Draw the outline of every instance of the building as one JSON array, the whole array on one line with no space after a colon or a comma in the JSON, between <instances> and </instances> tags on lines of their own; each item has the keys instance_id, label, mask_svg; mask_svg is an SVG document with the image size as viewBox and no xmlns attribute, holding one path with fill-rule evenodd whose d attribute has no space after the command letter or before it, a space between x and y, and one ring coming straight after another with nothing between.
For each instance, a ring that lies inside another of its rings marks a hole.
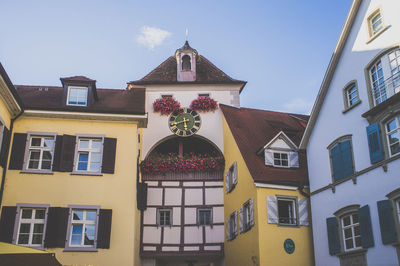
<instances>
[{"instance_id":1,"label":"building","mask_svg":"<svg viewBox=\"0 0 400 266\"><path fill-rule=\"evenodd\" d=\"M96 81L82 76L61 78L61 86L15 86L15 90L8 78L2 73L0 113L3 125L2 130L10 136L7 142L3 134L4 143L12 143L10 150L2 160L4 167L2 185L2 208L0 224L0 241L41 249L54 253L60 262L64 265L140 265L139 250L139 224L140 218L136 200L137 164L139 153L139 128L146 126L147 118L144 108L144 89L130 90L117 90L96 88ZM5 83L9 89L7 93Z\"/></svg>"},{"instance_id":2,"label":"building","mask_svg":"<svg viewBox=\"0 0 400 266\"><path fill-rule=\"evenodd\" d=\"M307 166L305 152L299 151L298 147L309 116L243 108L237 108L224 105L220 105L224 115L223 123L225 166L225 173L224 216L226 228L225 253L226 265L234 266L249 265L313 265L313 257L312 236L309 215Z\"/></svg>"},{"instance_id":3,"label":"building","mask_svg":"<svg viewBox=\"0 0 400 266\"><path fill-rule=\"evenodd\" d=\"M224 265L224 203L223 199L224 143L222 125L222 113L217 103L221 103L239 107L239 94L247 82L234 79L228 76L190 46L187 40L183 47L177 50L174 56L168 58L142 79L128 83L129 90L133 91L145 87L146 95L146 110L149 118L148 127L142 130L141 141L142 149L141 186L148 202L141 202L141 247L142 265Z\"/></svg>"},{"instance_id":4,"label":"building","mask_svg":"<svg viewBox=\"0 0 400 266\"><path fill-rule=\"evenodd\" d=\"M400 170L400 117L399 71L400 59L400 19L398 12L400 5L399 1L354 0L326 73L310 117L300 148L307 149L316 265L399 265L400 252L399 248L400 188L399 174Z\"/></svg>"}]
</instances>

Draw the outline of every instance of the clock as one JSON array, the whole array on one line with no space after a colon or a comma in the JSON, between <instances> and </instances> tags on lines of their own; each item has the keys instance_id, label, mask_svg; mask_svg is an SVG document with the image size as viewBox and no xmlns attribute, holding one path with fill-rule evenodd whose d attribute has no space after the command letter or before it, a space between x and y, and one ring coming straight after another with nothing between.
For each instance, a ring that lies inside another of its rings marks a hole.
<instances>
[{"instance_id":1,"label":"clock","mask_svg":"<svg viewBox=\"0 0 400 266\"><path fill-rule=\"evenodd\" d=\"M199 114L195 111L188 108L183 108L176 111L171 114L168 120L168 125L171 131L178 136L182 137L186 137L191 136L197 132L200 128L201 124L201 119Z\"/></svg>"}]
</instances>

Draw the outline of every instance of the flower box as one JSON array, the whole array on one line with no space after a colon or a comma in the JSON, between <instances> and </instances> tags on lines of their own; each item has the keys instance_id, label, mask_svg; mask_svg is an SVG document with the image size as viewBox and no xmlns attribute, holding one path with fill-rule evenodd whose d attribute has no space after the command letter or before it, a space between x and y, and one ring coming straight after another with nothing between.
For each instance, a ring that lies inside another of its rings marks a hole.
<instances>
[{"instance_id":1,"label":"flower box","mask_svg":"<svg viewBox=\"0 0 400 266\"><path fill-rule=\"evenodd\" d=\"M190 109L197 111L207 112L212 111L216 111L214 110L218 109L218 105L216 101L209 97L205 96L199 96L197 99L193 100L191 104L190 105Z\"/></svg>"}]
</instances>

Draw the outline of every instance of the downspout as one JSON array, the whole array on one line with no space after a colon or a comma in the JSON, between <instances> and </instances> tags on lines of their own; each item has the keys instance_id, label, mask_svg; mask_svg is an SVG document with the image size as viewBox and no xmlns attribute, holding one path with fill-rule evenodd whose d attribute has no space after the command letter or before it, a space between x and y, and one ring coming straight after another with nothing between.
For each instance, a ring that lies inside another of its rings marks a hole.
<instances>
[{"instance_id":1,"label":"downspout","mask_svg":"<svg viewBox=\"0 0 400 266\"><path fill-rule=\"evenodd\" d=\"M17 120L24 112L23 108L20 113L15 116L15 117L11 119L9 132L10 136L10 142L7 148L7 156L5 165L3 168L2 177L2 181L0 189L0 208L2 205L2 201L4 189L6 174L7 170L8 160L10 150L11 142L11 138L13 130L13 126L16 119Z\"/></svg>"},{"instance_id":2,"label":"downspout","mask_svg":"<svg viewBox=\"0 0 400 266\"><path fill-rule=\"evenodd\" d=\"M301 183L298 188L301 195L302 195L307 198L310 198L310 194L307 193L303 191L304 187L304 185L305 184Z\"/></svg>"}]
</instances>

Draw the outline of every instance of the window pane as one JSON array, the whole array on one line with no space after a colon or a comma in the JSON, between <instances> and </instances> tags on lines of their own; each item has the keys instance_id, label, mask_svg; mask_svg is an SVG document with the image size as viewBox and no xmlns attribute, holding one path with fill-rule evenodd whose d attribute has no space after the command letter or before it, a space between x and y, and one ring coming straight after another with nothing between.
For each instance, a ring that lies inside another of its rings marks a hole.
<instances>
[{"instance_id":1,"label":"window pane","mask_svg":"<svg viewBox=\"0 0 400 266\"><path fill-rule=\"evenodd\" d=\"M350 216L347 216L343 218L343 225L346 226L350 225Z\"/></svg>"},{"instance_id":2,"label":"window pane","mask_svg":"<svg viewBox=\"0 0 400 266\"><path fill-rule=\"evenodd\" d=\"M19 235L18 244L28 244L29 238L29 234L21 234Z\"/></svg>"},{"instance_id":3,"label":"window pane","mask_svg":"<svg viewBox=\"0 0 400 266\"><path fill-rule=\"evenodd\" d=\"M358 223L358 214L354 214L352 215L353 217L353 224Z\"/></svg>"},{"instance_id":4,"label":"window pane","mask_svg":"<svg viewBox=\"0 0 400 266\"><path fill-rule=\"evenodd\" d=\"M43 151L43 160L51 160L52 159L52 155L50 151Z\"/></svg>"},{"instance_id":5,"label":"window pane","mask_svg":"<svg viewBox=\"0 0 400 266\"><path fill-rule=\"evenodd\" d=\"M44 139L44 147L47 147L52 148L54 144L54 139L51 139L48 138Z\"/></svg>"},{"instance_id":6,"label":"window pane","mask_svg":"<svg viewBox=\"0 0 400 266\"><path fill-rule=\"evenodd\" d=\"M78 163L78 170L82 171L86 171L87 169L87 165L89 164L85 163Z\"/></svg>"},{"instance_id":7,"label":"window pane","mask_svg":"<svg viewBox=\"0 0 400 266\"><path fill-rule=\"evenodd\" d=\"M396 127L396 120L394 119L390 121L387 125L387 131L389 132L395 129Z\"/></svg>"},{"instance_id":8,"label":"window pane","mask_svg":"<svg viewBox=\"0 0 400 266\"><path fill-rule=\"evenodd\" d=\"M287 160L288 159L288 155L286 153L282 153L281 156L281 157L283 160Z\"/></svg>"},{"instance_id":9,"label":"window pane","mask_svg":"<svg viewBox=\"0 0 400 266\"><path fill-rule=\"evenodd\" d=\"M42 161L42 165L41 169L51 169L51 161Z\"/></svg>"},{"instance_id":10,"label":"window pane","mask_svg":"<svg viewBox=\"0 0 400 266\"><path fill-rule=\"evenodd\" d=\"M44 224L34 224L34 228L33 232L36 233L43 233Z\"/></svg>"},{"instance_id":11,"label":"window pane","mask_svg":"<svg viewBox=\"0 0 400 266\"><path fill-rule=\"evenodd\" d=\"M38 169L39 167L39 161L29 161L28 168L33 169Z\"/></svg>"},{"instance_id":12,"label":"window pane","mask_svg":"<svg viewBox=\"0 0 400 266\"><path fill-rule=\"evenodd\" d=\"M101 153L94 152L92 153L91 154L91 162L101 162Z\"/></svg>"},{"instance_id":13,"label":"window pane","mask_svg":"<svg viewBox=\"0 0 400 266\"><path fill-rule=\"evenodd\" d=\"M92 149L100 150L102 145L102 141L100 140L93 140L92 143Z\"/></svg>"},{"instance_id":14,"label":"window pane","mask_svg":"<svg viewBox=\"0 0 400 266\"><path fill-rule=\"evenodd\" d=\"M78 235L82 234L82 229L83 229L82 225L73 225L72 230L72 234L74 235Z\"/></svg>"},{"instance_id":15,"label":"window pane","mask_svg":"<svg viewBox=\"0 0 400 266\"><path fill-rule=\"evenodd\" d=\"M350 249L354 247L353 244L353 239L352 238L345 241L346 249Z\"/></svg>"},{"instance_id":16,"label":"window pane","mask_svg":"<svg viewBox=\"0 0 400 266\"><path fill-rule=\"evenodd\" d=\"M35 219L44 219L45 215L45 210L44 210L38 209L40 210L36 210L35 213Z\"/></svg>"},{"instance_id":17,"label":"window pane","mask_svg":"<svg viewBox=\"0 0 400 266\"><path fill-rule=\"evenodd\" d=\"M79 158L77 159L81 162L88 162L88 158L89 154L87 153L79 153Z\"/></svg>"},{"instance_id":18,"label":"window pane","mask_svg":"<svg viewBox=\"0 0 400 266\"><path fill-rule=\"evenodd\" d=\"M274 158L276 159L280 159L280 154L278 153L274 153Z\"/></svg>"},{"instance_id":19,"label":"window pane","mask_svg":"<svg viewBox=\"0 0 400 266\"><path fill-rule=\"evenodd\" d=\"M40 244L42 243L42 239L43 235L41 234L34 234L32 237L32 244Z\"/></svg>"},{"instance_id":20,"label":"window pane","mask_svg":"<svg viewBox=\"0 0 400 266\"><path fill-rule=\"evenodd\" d=\"M85 245L94 245L95 231L95 225L86 225L85 229L84 244Z\"/></svg>"},{"instance_id":21,"label":"window pane","mask_svg":"<svg viewBox=\"0 0 400 266\"><path fill-rule=\"evenodd\" d=\"M350 228L348 228L344 230L345 236L346 239L352 237L352 229Z\"/></svg>"},{"instance_id":22,"label":"window pane","mask_svg":"<svg viewBox=\"0 0 400 266\"><path fill-rule=\"evenodd\" d=\"M286 160L282 160L282 165L284 166L288 166L288 161Z\"/></svg>"},{"instance_id":23,"label":"window pane","mask_svg":"<svg viewBox=\"0 0 400 266\"><path fill-rule=\"evenodd\" d=\"M90 221L94 221L96 220L97 212L98 211L87 211L86 214L86 220Z\"/></svg>"},{"instance_id":24,"label":"window pane","mask_svg":"<svg viewBox=\"0 0 400 266\"><path fill-rule=\"evenodd\" d=\"M357 237L355 238L356 246L357 247L361 247L361 237Z\"/></svg>"},{"instance_id":25,"label":"window pane","mask_svg":"<svg viewBox=\"0 0 400 266\"><path fill-rule=\"evenodd\" d=\"M396 132L393 133L389 135L389 140L390 144L393 144L399 142L399 140L398 133Z\"/></svg>"},{"instance_id":26,"label":"window pane","mask_svg":"<svg viewBox=\"0 0 400 266\"><path fill-rule=\"evenodd\" d=\"M100 168L101 164L99 163L91 163L90 167L90 171L99 172L100 170Z\"/></svg>"},{"instance_id":27,"label":"window pane","mask_svg":"<svg viewBox=\"0 0 400 266\"><path fill-rule=\"evenodd\" d=\"M30 152L30 159L33 160L39 160L40 158L40 151L39 151L34 150Z\"/></svg>"},{"instance_id":28,"label":"window pane","mask_svg":"<svg viewBox=\"0 0 400 266\"><path fill-rule=\"evenodd\" d=\"M20 216L24 219L30 219L32 216L32 209L23 209L22 212L22 216Z\"/></svg>"},{"instance_id":29,"label":"window pane","mask_svg":"<svg viewBox=\"0 0 400 266\"><path fill-rule=\"evenodd\" d=\"M397 143L393 145L392 144L390 148L391 152L392 155L396 154L400 152L400 144L398 143Z\"/></svg>"},{"instance_id":30,"label":"window pane","mask_svg":"<svg viewBox=\"0 0 400 266\"><path fill-rule=\"evenodd\" d=\"M84 140L80 139L79 142L79 148L89 148L89 140L83 139Z\"/></svg>"},{"instance_id":31,"label":"window pane","mask_svg":"<svg viewBox=\"0 0 400 266\"><path fill-rule=\"evenodd\" d=\"M83 211L79 210L75 210L74 212L73 210L73 220L83 220Z\"/></svg>"},{"instance_id":32,"label":"window pane","mask_svg":"<svg viewBox=\"0 0 400 266\"><path fill-rule=\"evenodd\" d=\"M22 223L20 226L20 233L30 233L30 224L26 223Z\"/></svg>"},{"instance_id":33,"label":"window pane","mask_svg":"<svg viewBox=\"0 0 400 266\"><path fill-rule=\"evenodd\" d=\"M40 147L41 145L41 138L37 138L33 137L31 139L31 146L34 147Z\"/></svg>"},{"instance_id":34,"label":"window pane","mask_svg":"<svg viewBox=\"0 0 400 266\"><path fill-rule=\"evenodd\" d=\"M71 245L81 245L81 235L72 235L71 240Z\"/></svg>"}]
</instances>

